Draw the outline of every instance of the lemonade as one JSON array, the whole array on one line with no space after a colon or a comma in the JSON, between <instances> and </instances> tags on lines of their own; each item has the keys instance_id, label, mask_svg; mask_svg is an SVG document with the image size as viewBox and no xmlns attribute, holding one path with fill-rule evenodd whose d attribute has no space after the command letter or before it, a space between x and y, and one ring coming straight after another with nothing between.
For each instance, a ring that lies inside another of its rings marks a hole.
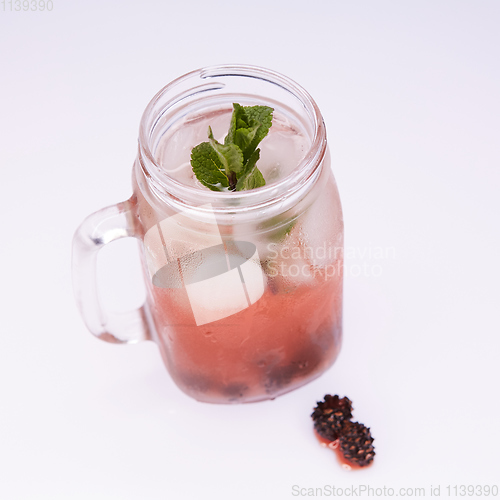
<instances>
[{"instance_id":1,"label":"lemonade","mask_svg":"<svg viewBox=\"0 0 500 500\"><path fill-rule=\"evenodd\" d=\"M138 153L132 169L132 198L92 213L80 224L73 239L73 280L76 301L88 329L100 339L114 343L156 342L167 368L177 385L187 394L201 401L216 403L250 402L273 398L294 389L321 375L334 361L341 347L342 327L343 221L339 196L331 168L324 122L318 107L307 92L289 78L264 68L239 65L224 65L196 70L175 80L159 91L145 109L139 129ZM106 310L101 301L96 276L97 254L104 245L125 236L138 239L146 288L146 300L140 307L121 313Z\"/></svg>"},{"instance_id":2,"label":"lemonade","mask_svg":"<svg viewBox=\"0 0 500 500\"><path fill-rule=\"evenodd\" d=\"M166 365L179 387L198 400L210 402L246 402L272 398L289 391L318 376L333 363L340 349L342 325L342 215L333 177L326 164L315 197L306 203L307 207L296 212L293 217L276 217L272 220L237 225L214 222L229 262L237 254L234 242L246 242L257 250L259 270L251 271L262 275L263 284L260 296L235 312L227 308L228 300L216 300L217 292L209 283L203 290L214 301L212 314L220 318L200 325L187 285L189 275L204 266L210 267L206 251L200 253L200 248L214 248L213 227L206 231L208 226L188 227L189 222L169 223L168 230L144 198L140 200L142 222L156 238L145 237L145 268L149 267L150 307L159 346ZM208 190L194 176L190 163L191 149L206 138L208 124L212 127L215 137L222 142L231 114L230 108L208 112L204 116L187 117L163 135L156 151L156 161L167 174L182 183L204 191ZM298 124L277 112L268 136L261 143L261 159L258 165L268 185L278 183L300 163L310 146L308 137ZM175 257L170 262L164 259L162 250ZM226 296L231 297L239 293L236 285ZM156 259L159 263L151 269L151 262ZM231 270L230 262L221 272ZM328 253L315 251L327 247ZM177 242L164 243L169 238Z\"/></svg>"},{"instance_id":3,"label":"lemonade","mask_svg":"<svg viewBox=\"0 0 500 500\"><path fill-rule=\"evenodd\" d=\"M190 161L192 147L207 140L207 132L209 125L212 129L215 137L221 143L228 130L232 109L223 109L209 112L202 116L188 117L178 123L163 136L157 152L157 159L164 171L184 184L206 189L196 178L193 172ZM267 185L278 181L291 172L304 157L309 147L309 141L298 125L291 123L288 117L275 112L272 126L267 137L259 145L261 152L258 166L263 174Z\"/></svg>"}]
</instances>

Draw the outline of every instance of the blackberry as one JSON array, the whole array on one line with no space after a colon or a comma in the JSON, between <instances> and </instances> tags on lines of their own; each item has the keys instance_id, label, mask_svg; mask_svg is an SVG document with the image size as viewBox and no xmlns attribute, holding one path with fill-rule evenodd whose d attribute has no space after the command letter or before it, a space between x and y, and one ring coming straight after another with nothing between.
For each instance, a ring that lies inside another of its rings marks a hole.
<instances>
[{"instance_id":1,"label":"blackberry","mask_svg":"<svg viewBox=\"0 0 500 500\"><path fill-rule=\"evenodd\" d=\"M352 402L346 397L340 399L338 395L332 396L328 394L324 396L324 401L318 402L311 416L314 422L314 426L317 432L322 437L334 441L338 438L342 430L344 423L349 421L352 417Z\"/></svg>"},{"instance_id":2,"label":"blackberry","mask_svg":"<svg viewBox=\"0 0 500 500\"><path fill-rule=\"evenodd\" d=\"M371 463L375 455L375 452L373 444L374 439L371 435L369 428L362 424L357 422L346 422L343 426L339 441L340 448L345 458L351 462L361 466L365 466Z\"/></svg>"}]
</instances>

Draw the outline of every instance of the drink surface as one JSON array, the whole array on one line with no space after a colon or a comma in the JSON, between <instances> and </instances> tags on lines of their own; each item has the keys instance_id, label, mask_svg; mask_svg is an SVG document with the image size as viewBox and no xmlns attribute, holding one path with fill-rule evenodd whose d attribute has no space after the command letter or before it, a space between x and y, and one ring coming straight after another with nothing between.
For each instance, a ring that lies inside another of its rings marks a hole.
<instances>
[{"instance_id":1,"label":"drink surface","mask_svg":"<svg viewBox=\"0 0 500 500\"><path fill-rule=\"evenodd\" d=\"M202 142L208 141L208 128L211 127L215 138L218 142L223 143L228 131L232 113L232 109L221 109L198 116L189 116L169 129L162 138L156 153L156 159L166 173L186 185L207 189L196 178L192 170L190 162L192 148ZM268 134L259 145L261 152L257 166L262 173L267 184L274 183L291 173L305 156L310 145L308 137L301 131L299 126L284 115L275 111L272 124Z\"/></svg>"}]
</instances>

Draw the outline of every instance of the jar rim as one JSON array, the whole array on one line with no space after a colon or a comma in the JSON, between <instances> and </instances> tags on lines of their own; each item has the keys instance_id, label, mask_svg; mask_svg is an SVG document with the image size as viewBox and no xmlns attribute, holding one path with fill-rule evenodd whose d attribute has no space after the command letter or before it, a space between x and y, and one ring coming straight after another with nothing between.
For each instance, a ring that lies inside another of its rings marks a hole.
<instances>
[{"instance_id":1,"label":"jar rim","mask_svg":"<svg viewBox=\"0 0 500 500\"><path fill-rule=\"evenodd\" d=\"M228 64L205 67L190 72L174 80L161 89L148 104L142 116L139 131L139 162L148 183L155 194L162 200L175 200L180 205L191 208L201 205L210 205L212 211L229 212L233 213L239 211L265 207L277 203L305 188L309 189L318 177L326 150L326 128L319 108L309 93L293 80L277 72L257 66L247 65ZM174 91L190 80L199 80L202 85L209 85L211 89L217 89L215 79L230 76L255 78L279 86L293 95L304 107L311 121L313 133L308 151L292 172L279 180L259 188L244 191L222 192L201 189L181 183L163 171L152 151L148 140L152 125L156 124L165 111L158 113L156 107L165 95ZM231 203L221 204L222 199Z\"/></svg>"}]
</instances>

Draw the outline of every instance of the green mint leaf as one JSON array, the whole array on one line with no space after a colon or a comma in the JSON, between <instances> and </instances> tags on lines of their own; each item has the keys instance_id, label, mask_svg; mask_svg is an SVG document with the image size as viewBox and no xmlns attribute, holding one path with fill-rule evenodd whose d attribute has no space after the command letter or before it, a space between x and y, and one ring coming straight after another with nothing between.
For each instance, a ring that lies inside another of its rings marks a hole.
<instances>
[{"instance_id":1,"label":"green mint leaf","mask_svg":"<svg viewBox=\"0 0 500 500\"><path fill-rule=\"evenodd\" d=\"M265 182L264 178L262 174L256 166L256 164L260 156L260 149L256 149L253 153L245 166L245 169L239 177L236 186L236 191L252 189L264 186Z\"/></svg>"},{"instance_id":2,"label":"green mint leaf","mask_svg":"<svg viewBox=\"0 0 500 500\"><path fill-rule=\"evenodd\" d=\"M224 187L228 187L228 179L223 170L223 167L218 155L208 142L204 142L193 148L191 155L191 163L193 171L199 181L205 186L214 191L222 191Z\"/></svg>"},{"instance_id":3,"label":"green mint leaf","mask_svg":"<svg viewBox=\"0 0 500 500\"><path fill-rule=\"evenodd\" d=\"M240 189L247 190L265 186L266 182L262 174L258 168L255 168L245 181L243 187Z\"/></svg>"},{"instance_id":4,"label":"green mint leaf","mask_svg":"<svg viewBox=\"0 0 500 500\"><path fill-rule=\"evenodd\" d=\"M237 103L233 103L233 111L229 130L224 142L226 144L231 143L235 143L235 134L237 129L242 128L248 128L247 118L243 107Z\"/></svg>"},{"instance_id":5,"label":"green mint leaf","mask_svg":"<svg viewBox=\"0 0 500 500\"><path fill-rule=\"evenodd\" d=\"M222 144L215 140L210 126L208 132L209 141L193 148L191 163L195 174L202 184L213 190L223 190L226 186L232 191L253 189L265 185L265 179L256 165L260 155L260 151L257 146L267 134L272 124L273 108L265 106L242 106L238 103L234 103L229 131Z\"/></svg>"},{"instance_id":6,"label":"green mint leaf","mask_svg":"<svg viewBox=\"0 0 500 500\"><path fill-rule=\"evenodd\" d=\"M235 102L232 107L234 108L229 131L225 139L225 144L233 143L239 146L243 153L245 163L248 160L261 141L267 134L272 124L272 120L273 108L265 106L250 106L244 107Z\"/></svg>"},{"instance_id":7,"label":"green mint leaf","mask_svg":"<svg viewBox=\"0 0 500 500\"><path fill-rule=\"evenodd\" d=\"M243 153L244 161L248 161L250 157L256 148L251 145L254 143L256 135L259 129L259 125L257 124L253 126L248 128L240 128L236 130L235 137L235 143L239 146Z\"/></svg>"},{"instance_id":8,"label":"green mint leaf","mask_svg":"<svg viewBox=\"0 0 500 500\"><path fill-rule=\"evenodd\" d=\"M243 169L243 155L241 149L235 144L230 143L228 144L221 144L214 139L211 127L209 127L208 136L210 145L217 154L224 168L226 175L232 172L239 174Z\"/></svg>"},{"instance_id":9,"label":"green mint leaf","mask_svg":"<svg viewBox=\"0 0 500 500\"><path fill-rule=\"evenodd\" d=\"M256 149L258 145L267 135L272 125L273 109L267 106L252 106L250 107L245 107L245 112L252 125L258 125L258 128L254 137L251 143L245 152L249 151L249 155Z\"/></svg>"}]
</instances>

